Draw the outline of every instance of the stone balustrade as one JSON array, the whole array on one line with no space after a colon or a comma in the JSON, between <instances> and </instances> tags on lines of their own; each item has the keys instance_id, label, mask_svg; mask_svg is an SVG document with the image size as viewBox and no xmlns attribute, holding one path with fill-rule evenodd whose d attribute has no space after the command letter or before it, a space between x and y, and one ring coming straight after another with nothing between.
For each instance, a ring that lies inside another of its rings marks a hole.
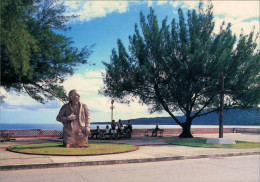
<instances>
[{"instance_id":1,"label":"stone balustrade","mask_svg":"<svg viewBox=\"0 0 260 182\"><path fill-rule=\"evenodd\" d=\"M14 134L15 138L22 138L41 137L61 137L62 133L62 130L52 130L32 129L13 129L11 130L0 130L0 133L9 133ZM224 133L253 133L260 134L260 128L224 128ZM203 133L207 134L214 133L218 133L220 129L216 128L191 128L191 133L194 134L203 134ZM183 129L179 128L163 128L163 125L160 129L164 129L164 135L179 135ZM147 129L133 129L133 136L141 136L145 135L145 131L147 131Z\"/></svg>"}]
</instances>

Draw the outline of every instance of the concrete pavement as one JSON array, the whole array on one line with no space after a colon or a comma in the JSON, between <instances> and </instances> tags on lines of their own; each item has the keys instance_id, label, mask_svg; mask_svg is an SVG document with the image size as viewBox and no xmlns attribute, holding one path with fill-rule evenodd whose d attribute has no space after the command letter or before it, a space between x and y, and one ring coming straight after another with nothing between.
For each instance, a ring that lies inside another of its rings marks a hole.
<instances>
[{"instance_id":1,"label":"concrete pavement","mask_svg":"<svg viewBox=\"0 0 260 182\"><path fill-rule=\"evenodd\" d=\"M137 163L114 165L79 166L81 167L52 168L40 169L22 170L0 171L0 182L12 182L16 181L23 182L80 182L259 182L259 173L260 165L259 161L260 157L259 155L248 155L250 156L245 156L209 158L197 159L165 161L159 162Z\"/></svg>"},{"instance_id":2,"label":"concrete pavement","mask_svg":"<svg viewBox=\"0 0 260 182\"><path fill-rule=\"evenodd\" d=\"M156 137L134 136L131 140L122 140L114 141L116 140L107 141L105 142L125 143L137 145L139 146L139 150L131 152L116 154L89 156L57 156L35 155L24 154L11 152L6 150L6 147L13 145L31 143L35 143L58 140L54 138L37 138L17 139L16 141L8 142L0 142L0 169L3 170L31 169L40 168L48 168L59 167L76 166L99 165L114 164L133 163L152 162L159 161L180 160L187 159L210 158L234 156L253 155L260 155L260 148L252 149L234 149L212 148L207 148L191 147L172 145L168 145L164 142L172 137ZM241 141L260 142L260 135L254 134L229 133L224 135L224 137ZM217 138L218 134L201 134L199 135L194 135L194 137ZM93 140L96 142L104 142L101 140Z\"/></svg>"}]
</instances>

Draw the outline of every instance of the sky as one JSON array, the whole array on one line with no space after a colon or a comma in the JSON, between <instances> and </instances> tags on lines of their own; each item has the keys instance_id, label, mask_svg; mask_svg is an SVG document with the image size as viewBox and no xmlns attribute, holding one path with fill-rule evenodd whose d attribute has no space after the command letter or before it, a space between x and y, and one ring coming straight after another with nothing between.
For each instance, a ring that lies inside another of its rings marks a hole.
<instances>
[{"instance_id":1,"label":"sky","mask_svg":"<svg viewBox=\"0 0 260 182\"><path fill-rule=\"evenodd\" d=\"M96 65L83 65L79 66L73 76L67 78L63 85L67 93L73 89L77 89L81 97L81 102L86 103L90 110L91 122L106 122L111 121L111 99L97 93L103 85L102 73L105 73L105 68L102 62L110 62L111 49L117 48L117 40L120 39L127 48L128 46L128 37L134 33L135 24L139 25L139 17L141 10L146 16L149 12L151 6L154 10L160 23L167 15L169 24L174 17L178 21L177 11L179 7L185 11L194 9L197 10L199 1L195 0L191 1L118 1L108 0L88 1L71 1L64 1L67 15L80 15L75 19L67 23L72 29L63 33L74 41L74 47L82 48L87 45L90 46L94 44L93 52L89 58L89 62ZM6 96L5 102L0 106L1 110L1 123L36 123L57 124L56 117L60 109L63 104L58 101L50 101L45 104L38 103L26 95L18 95L15 93L7 93L4 89L0 87L1 94ZM232 23L232 32L238 36L243 28L244 34L249 34L255 26L255 31L259 32L260 17L259 12L259 1L234 1L224 1L218 0L212 2L214 6L213 10L214 14L215 27L214 32L218 33L221 22ZM114 115L113 119L117 120L120 119L125 120L129 119L153 117L166 117L170 116L166 112L149 114L148 110L148 106L139 104L137 100L128 105L114 102ZM177 116L181 113L176 112Z\"/></svg>"}]
</instances>

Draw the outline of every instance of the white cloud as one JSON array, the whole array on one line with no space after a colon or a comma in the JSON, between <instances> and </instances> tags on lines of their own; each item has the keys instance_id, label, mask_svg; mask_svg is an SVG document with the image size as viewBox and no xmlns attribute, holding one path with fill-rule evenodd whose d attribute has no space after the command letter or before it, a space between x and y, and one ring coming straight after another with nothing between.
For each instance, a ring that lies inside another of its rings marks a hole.
<instances>
[{"instance_id":1,"label":"white cloud","mask_svg":"<svg viewBox=\"0 0 260 182\"><path fill-rule=\"evenodd\" d=\"M177 12L178 8L191 9L196 9L198 5L198 1L170 1L170 5L173 6L173 9L174 7Z\"/></svg>"},{"instance_id":2,"label":"white cloud","mask_svg":"<svg viewBox=\"0 0 260 182\"><path fill-rule=\"evenodd\" d=\"M231 23L232 26L231 27L232 32L237 35L238 38L239 34L240 36L241 30L243 30L244 34L250 34L250 32L254 29L256 34L257 31L258 33L260 29L259 25L259 21L254 21L256 20L249 22L245 22L240 19L236 19L228 17L229 18L219 18L217 17L214 19L215 23L214 32L217 33L219 33L220 29L220 27L223 21L225 21L225 25L228 25L226 24Z\"/></svg>"},{"instance_id":3,"label":"white cloud","mask_svg":"<svg viewBox=\"0 0 260 182\"><path fill-rule=\"evenodd\" d=\"M159 5L163 5L168 3L168 1L164 0L158 0L157 3Z\"/></svg>"},{"instance_id":4,"label":"white cloud","mask_svg":"<svg viewBox=\"0 0 260 182\"><path fill-rule=\"evenodd\" d=\"M102 73L106 72L104 71L106 70L102 70L98 71L87 71L85 74L86 77L89 78L102 78Z\"/></svg>"},{"instance_id":5,"label":"white cloud","mask_svg":"<svg viewBox=\"0 0 260 182\"><path fill-rule=\"evenodd\" d=\"M78 74L74 74L74 75L66 80L63 85L68 94L68 92L73 89L74 89L78 90L80 93L97 92L100 87L102 84L102 80L94 77L87 77L84 75Z\"/></svg>"},{"instance_id":6,"label":"white cloud","mask_svg":"<svg viewBox=\"0 0 260 182\"><path fill-rule=\"evenodd\" d=\"M5 96L4 102L0 105L1 110L3 110L8 111L6 110L13 111L31 110L33 111L46 110L50 110L57 109L59 106L60 105L58 101L49 101L45 104L42 104L36 101L27 95L25 94L19 94L6 92L3 88L0 88L0 92Z\"/></svg>"},{"instance_id":7,"label":"white cloud","mask_svg":"<svg viewBox=\"0 0 260 182\"><path fill-rule=\"evenodd\" d=\"M38 103L34 100L32 99L28 99L28 96L27 96L23 94L19 94L19 95L15 93L6 92L3 88L0 88L0 90L1 94L5 96L4 102L5 101L7 104L12 105L36 105L40 103Z\"/></svg>"},{"instance_id":8,"label":"white cloud","mask_svg":"<svg viewBox=\"0 0 260 182\"><path fill-rule=\"evenodd\" d=\"M153 1L149 0L151 1L145 1L147 2L149 7L152 7L153 3Z\"/></svg>"},{"instance_id":9,"label":"white cloud","mask_svg":"<svg viewBox=\"0 0 260 182\"><path fill-rule=\"evenodd\" d=\"M257 33L259 30L259 21L253 20L250 21L250 19L259 17L259 5L260 5L259 1L213 1L214 8L213 10L215 17L215 28L214 32L219 32L219 28L223 21L225 21L225 23L231 23L232 25L231 29L238 37L241 32L242 28L245 34L249 34L253 29L254 26Z\"/></svg>"},{"instance_id":10,"label":"white cloud","mask_svg":"<svg viewBox=\"0 0 260 182\"><path fill-rule=\"evenodd\" d=\"M259 17L259 10L260 2L258 1L233 1L223 1L213 0L212 2L214 7L213 10L215 16L219 16L227 18L227 17L235 19L237 18L242 19L246 19L254 17ZM171 5L175 8L192 9L197 9L199 2L200 1L183 1L177 0L179 1L171 1L170 4ZM206 6L207 2L205 2Z\"/></svg>"},{"instance_id":11,"label":"white cloud","mask_svg":"<svg viewBox=\"0 0 260 182\"><path fill-rule=\"evenodd\" d=\"M81 97L82 102L87 104L89 108L93 113L91 113L92 117L95 121L98 120L103 122L106 117L106 121L110 121L111 110L110 109L111 103L111 99L102 95L99 95L98 92L99 89L104 86L101 73L105 70L98 70L96 71L87 71L83 74L75 74L64 82L64 87L68 93L71 89L77 89ZM115 117L117 118L128 119L140 117L144 117L145 112L149 118L150 116L148 112L148 107L144 105L140 105L136 99L135 101L129 105L115 102ZM158 116L155 114L153 114L153 117Z\"/></svg>"},{"instance_id":12,"label":"white cloud","mask_svg":"<svg viewBox=\"0 0 260 182\"><path fill-rule=\"evenodd\" d=\"M77 89L81 97L81 101L87 104L91 112L91 117L93 122L100 121L110 121L111 117L111 99L102 95L98 95L98 90L103 87L103 83L101 74L105 70L99 70L95 71L87 71L83 74L75 74L66 81L64 83L64 87L68 93L71 89ZM116 120L120 118L123 119L127 119L145 117L170 116L166 113L161 114L155 113L151 115L148 112L148 106L139 104L137 100L136 100L128 105L115 102L114 105L115 106L114 115Z\"/></svg>"},{"instance_id":13,"label":"white cloud","mask_svg":"<svg viewBox=\"0 0 260 182\"><path fill-rule=\"evenodd\" d=\"M77 15L79 16L78 20L83 21L89 21L95 18L100 17L104 17L108 14L114 12L123 13L127 11L128 9L128 2L126 1L65 1L64 4L66 6L67 14L70 15Z\"/></svg>"},{"instance_id":14,"label":"white cloud","mask_svg":"<svg viewBox=\"0 0 260 182\"><path fill-rule=\"evenodd\" d=\"M217 15L221 15L227 17L231 17L235 19L237 18L242 19L246 19L254 17L259 17L259 5L260 5L259 1L213 1L214 9L214 15L219 16Z\"/></svg>"}]
</instances>

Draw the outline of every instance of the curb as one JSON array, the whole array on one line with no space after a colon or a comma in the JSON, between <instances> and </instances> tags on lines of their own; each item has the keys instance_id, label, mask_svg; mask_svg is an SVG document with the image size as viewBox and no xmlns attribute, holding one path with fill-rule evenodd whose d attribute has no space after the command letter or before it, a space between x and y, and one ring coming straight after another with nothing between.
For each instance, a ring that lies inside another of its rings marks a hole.
<instances>
[{"instance_id":1,"label":"curb","mask_svg":"<svg viewBox=\"0 0 260 182\"><path fill-rule=\"evenodd\" d=\"M105 165L119 164L138 163L152 162L167 161L177 160L194 159L210 158L225 157L237 156L254 155L259 155L260 153L260 152L240 152L236 153L231 153L219 154L207 155L187 156L180 156L170 157L152 158L138 159L118 160L98 161L85 162L81 162L61 163L56 163L38 164L20 165L16 165L0 166L0 170L3 171L14 170L35 169L51 168L70 167L88 166Z\"/></svg>"}]
</instances>

